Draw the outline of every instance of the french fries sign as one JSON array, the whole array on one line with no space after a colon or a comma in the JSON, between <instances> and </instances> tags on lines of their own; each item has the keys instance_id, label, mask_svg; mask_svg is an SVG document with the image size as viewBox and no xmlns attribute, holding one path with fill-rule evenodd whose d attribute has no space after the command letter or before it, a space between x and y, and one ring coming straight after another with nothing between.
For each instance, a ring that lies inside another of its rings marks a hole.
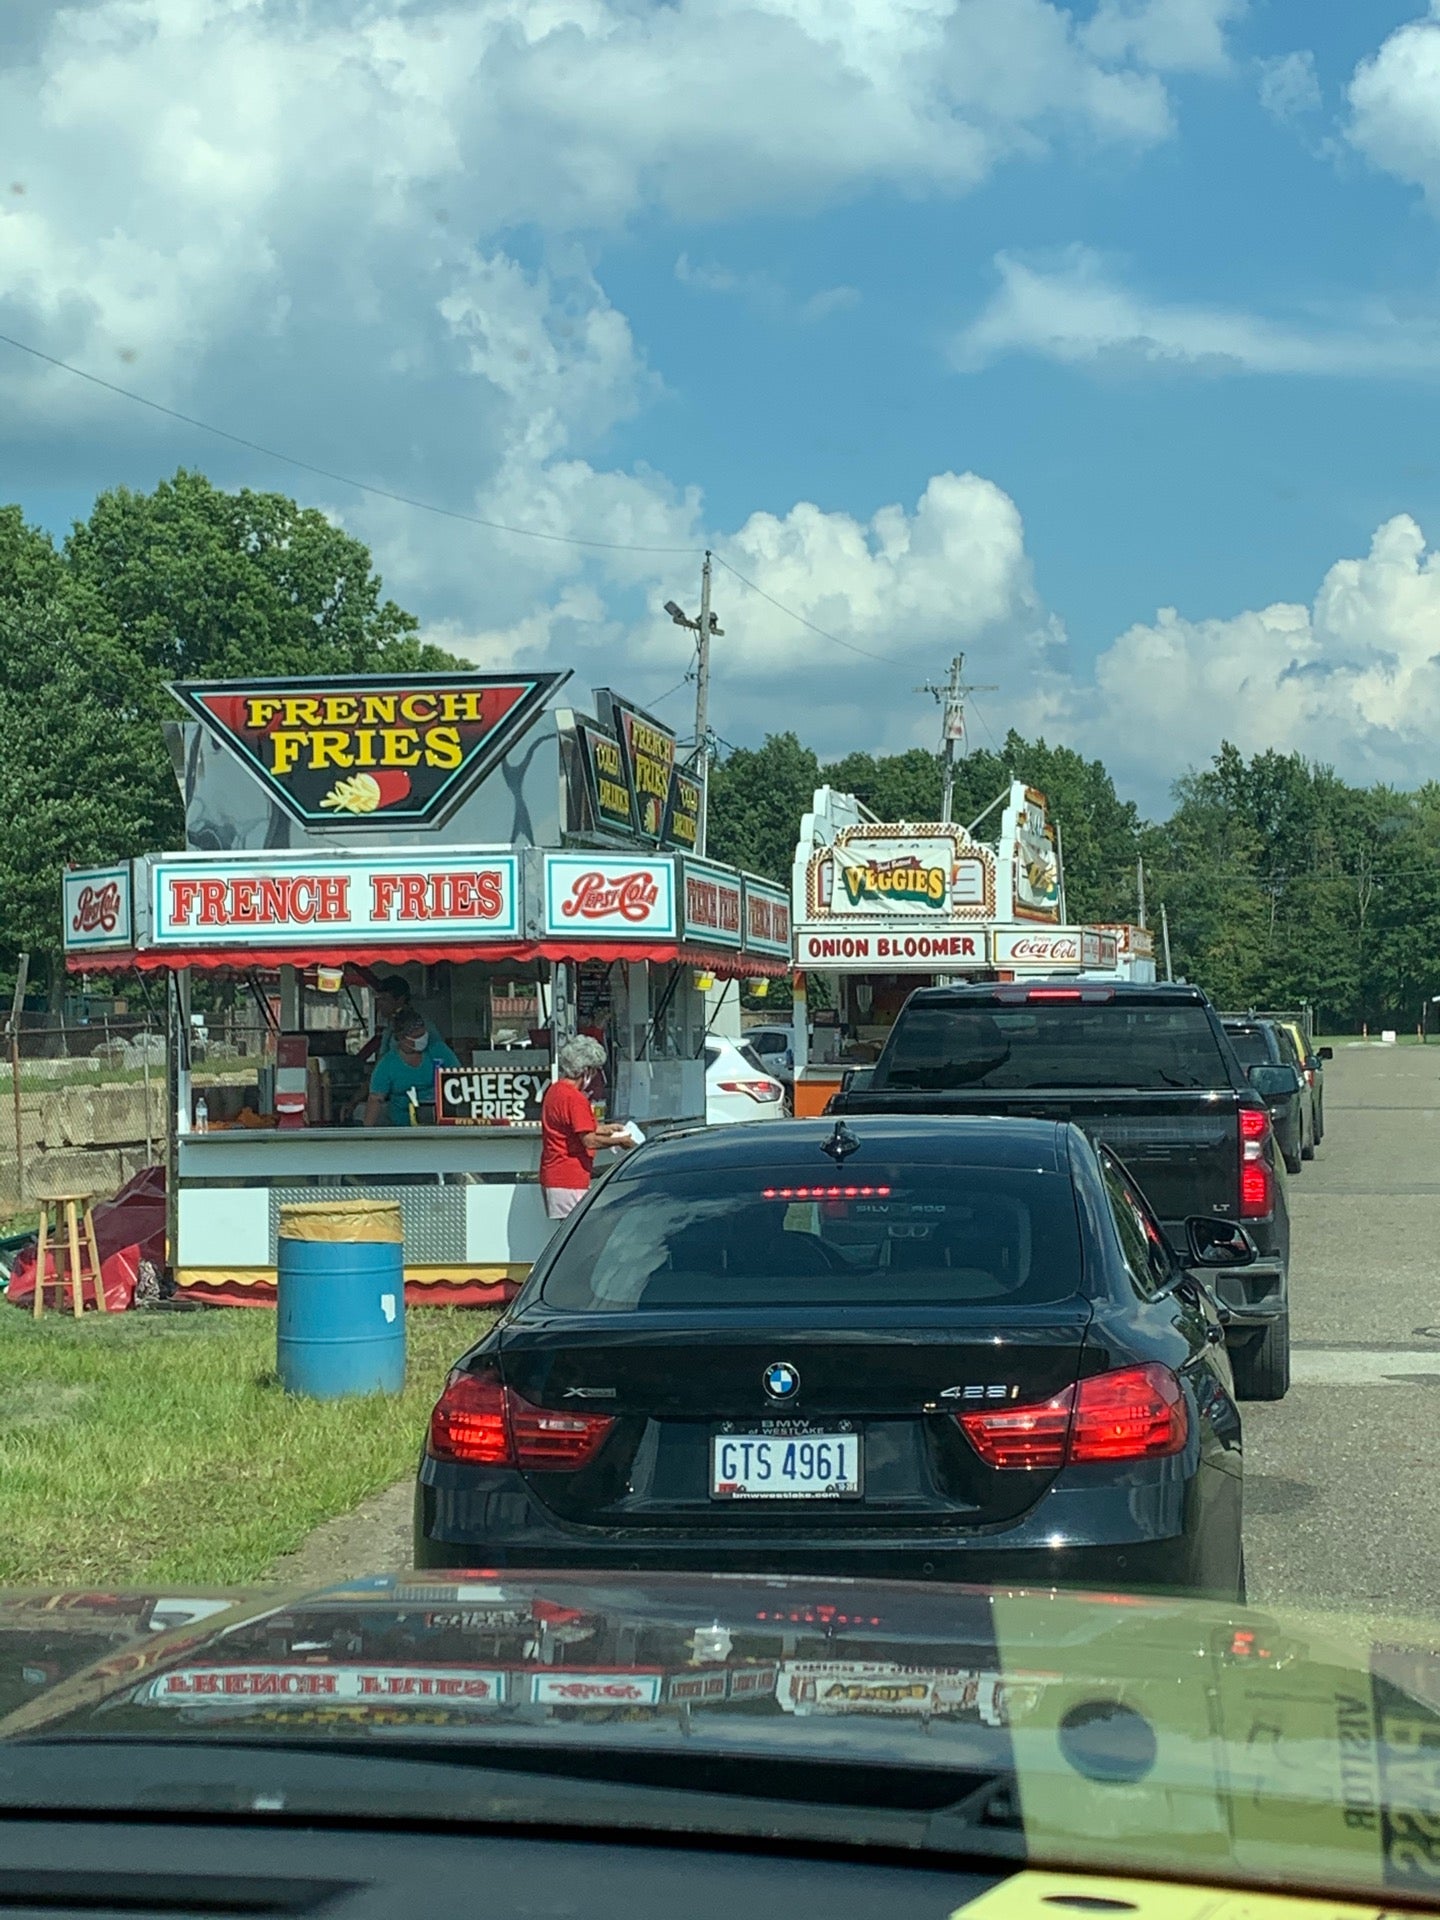
<instances>
[{"instance_id":1,"label":"french fries sign","mask_svg":"<svg viewBox=\"0 0 1440 1920\"><path fill-rule=\"evenodd\" d=\"M440 823L473 790L538 714L561 674L419 676L265 680L239 687L234 683L178 682L170 689L192 714L221 737L293 817L310 827L385 828Z\"/></svg>"}]
</instances>

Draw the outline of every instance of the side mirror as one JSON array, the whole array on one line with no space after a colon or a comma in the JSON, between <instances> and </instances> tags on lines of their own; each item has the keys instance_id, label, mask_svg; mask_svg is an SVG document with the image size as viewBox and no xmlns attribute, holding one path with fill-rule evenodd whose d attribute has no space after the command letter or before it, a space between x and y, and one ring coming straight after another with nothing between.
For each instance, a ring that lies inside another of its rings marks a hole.
<instances>
[{"instance_id":1,"label":"side mirror","mask_svg":"<svg viewBox=\"0 0 1440 1920\"><path fill-rule=\"evenodd\" d=\"M1248 1068L1248 1077L1257 1092L1269 1104L1280 1104L1299 1092L1304 1084L1298 1069L1288 1064L1261 1063Z\"/></svg>"},{"instance_id":2,"label":"side mirror","mask_svg":"<svg viewBox=\"0 0 1440 1920\"><path fill-rule=\"evenodd\" d=\"M1317 1051L1317 1056L1322 1062L1333 1060L1334 1056L1334 1049L1328 1045L1321 1045Z\"/></svg>"},{"instance_id":3,"label":"side mirror","mask_svg":"<svg viewBox=\"0 0 1440 1920\"><path fill-rule=\"evenodd\" d=\"M1258 1248L1248 1231L1236 1221L1214 1216L1197 1216L1188 1218L1185 1224L1190 1264L1208 1268L1236 1268L1253 1264L1258 1259Z\"/></svg>"}]
</instances>

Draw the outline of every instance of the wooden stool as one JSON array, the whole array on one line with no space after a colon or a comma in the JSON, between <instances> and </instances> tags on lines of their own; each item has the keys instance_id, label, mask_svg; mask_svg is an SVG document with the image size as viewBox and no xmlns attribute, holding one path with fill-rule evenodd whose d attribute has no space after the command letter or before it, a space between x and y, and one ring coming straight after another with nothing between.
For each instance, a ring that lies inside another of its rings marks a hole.
<instances>
[{"instance_id":1,"label":"wooden stool","mask_svg":"<svg viewBox=\"0 0 1440 1920\"><path fill-rule=\"evenodd\" d=\"M96 1307L103 1314L107 1309L90 1193L57 1193L41 1199L38 1231L33 1316L38 1319L44 1312L45 1266L48 1239L51 1235L52 1210L55 1265L56 1306L63 1310L65 1284L70 1284L74 1315L81 1318L84 1308L83 1291L86 1273L81 1251L81 1214Z\"/></svg>"}]
</instances>

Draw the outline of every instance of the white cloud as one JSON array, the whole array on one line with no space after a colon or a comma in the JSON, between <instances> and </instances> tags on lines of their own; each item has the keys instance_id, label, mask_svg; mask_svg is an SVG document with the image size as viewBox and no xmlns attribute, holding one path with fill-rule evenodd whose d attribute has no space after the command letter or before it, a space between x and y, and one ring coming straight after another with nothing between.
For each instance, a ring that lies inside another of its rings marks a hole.
<instances>
[{"instance_id":1,"label":"white cloud","mask_svg":"<svg viewBox=\"0 0 1440 1920\"><path fill-rule=\"evenodd\" d=\"M1133 57L1158 70L1219 72L1229 64L1224 30L1247 11L1248 0L1102 0L1084 34L1085 45L1099 57L1110 59Z\"/></svg>"},{"instance_id":2,"label":"white cloud","mask_svg":"<svg viewBox=\"0 0 1440 1920\"><path fill-rule=\"evenodd\" d=\"M1036 597L1018 508L977 475L934 475L912 503L854 515L807 502L716 529L686 476L605 468L605 437L653 400L658 383L594 265L603 238L650 215L691 222L797 211L882 187L947 195L971 190L1004 162L1108 144L1133 152L1168 137L1173 121L1162 72L1219 68L1231 0L1105 0L1086 25L1049 0L245 0L4 0L0 7L0 114L18 192L0 175L0 326L61 357L328 468L557 539L527 540L332 490L325 505L371 543L391 593L420 612L433 636L482 663L522 659L575 665L578 687L613 680L656 698L684 674L689 642L657 609L668 596L692 605L699 549L711 543L762 591L720 572L715 724L735 737L797 723L823 750L929 739L934 713L909 691L961 646L979 645L1012 704L1038 667L1058 672L1064 637ZM0 356L0 436L13 469L36 449L69 480L100 486L151 458L208 464L215 447L31 362ZM799 293L707 263L690 235L693 279L794 320L819 320L856 297L847 285ZM767 593L861 652L825 640L770 604ZM245 477L285 485L271 464Z\"/></svg>"},{"instance_id":3,"label":"white cloud","mask_svg":"<svg viewBox=\"0 0 1440 1920\"><path fill-rule=\"evenodd\" d=\"M0 327L98 375L331 468L464 512L604 540L701 545L699 503L682 476L604 471L605 436L656 397L643 351L597 279L596 251L608 233L652 215L692 220L797 211L881 186L949 194L970 190L1006 159L1037 157L1060 143L1144 148L1172 130L1167 91L1138 42L1098 52L1055 0L293 0L11 0L0 8L0 116L17 188L0 175ZM579 580L603 577L608 593L637 595L646 564L525 542L334 494L326 504L371 541L390 586L422 613L472 635L562 633L578 646L611 618L541 612ZM218 449L68 376L0 348L0 438L13 469L43 458L48 474L94 487L158 461L210 465ZM818 322L858 297L845 284L792 293L759 277L726 288L782 319ZM270 464L243 473L254 484L286 484Z\"/></svg>"},{"instance_id":4,"label":"white cloud","mask_svg":"<svg viewBox=\"0 0 1440 1920\"><path fill-rule=\"evenodd\" d=\"M1226 618L1189 619L1172 608L1161 609L1154 622L1132 626L1098 657L1092 681L1080 685L1055 679L1037 698L1030 718L1102 756L1118 778L1158 808L1171 781L1190 766L1206 763L1226 737L1248 754L1273 747L1329 762L1350 779L1414 785L1435 776L1435 740L1440 729L1440 558L1410 515L1398 515L1378 528L1365 558L1339 560L1328 570L1312 605L1280 603Z\"/></svg>"},{"instance_id":5,"label":"white cloud","mask_svg":"<svg viewBox=\"0 0 1440 1920\"><path fill-rule=\"evenodd\" d=\"M985 308L954 342L955 364L966 370L982 367L1007 354L1029 354L1069 365L1120 372L1187 369L1210 373L1378 376L1428 373L1440 369L1440 324L1399 319L1377 303L1340 323L1328 317L1294 324L1227 308L1152 300L1121 285L1098 253L1075 245L1053 266L1036 265L1008 253L995 256L1000 285Z\"/></svg>"},{"instance_id":6,"label":"white cloud","mask_svg":"<svg viewBox=\"0 0 1440 1920\"><path fill-rule=\"evenodd\" d=\"M796 298L773 276L764 272L738 272L717 263L692 262L683 251L675 263L675 277L684 285L698 291L737 297L765 318L813 323L858 305L861 297L857 288L843 284L821 289L803 298Z\"/></svg>"},{"instance_id":7,"label":"white cloud","mask_svg":"<svg viewBox=\"0 0 1440 1920\"><path fill-rule=\"evenodd\" d=\"M1313 53L1307 49L1260 60L1258 90L1260 102L1265 111L1282 124L1292 124L1321 109L1323 98Z\"/></svg>"},{"instance_id":8,"label":"white cloud","mask_svg":"<svg viewBox=\"0 0 1440 1920\"><path fill-rule=\"evenodd\" d=\"M650 207L697 219L810 203L886 183L951 192L971 188L1001 161L1069 135L1144 145L1171 127L1165 90L1138 52L1090 53L1066 9L1043 0L695 0L657 6L618 0L427 0L378 8L347 0L307 7L294 0L96 0L50 11L47 34L32 7L9 54L0 42L0 116L25 194L7 196L0 224L0 305L17 332L40 332L49 350L109 360L122 349L162 363L169 390L193 384L197 361L227 337L287 338L322 305L332 327L394 329L463 272L467 245L531 222L557 236L614 227Z\"/></svg>"},{"instance_id":9,"label":"white cloud","mask_svg":"<svg viewBox=\"0 0 1440 1920\"><path fill-rule=\"evenodd\" d=\"M1347 92L1351 111L1349 139L1376 166L1422 188L1433 204L1440 205L1440 13L1433 4L1428 17L1407 23L1389 36L1371 59L1358 65Z\"/></svg>"}]
</instances>

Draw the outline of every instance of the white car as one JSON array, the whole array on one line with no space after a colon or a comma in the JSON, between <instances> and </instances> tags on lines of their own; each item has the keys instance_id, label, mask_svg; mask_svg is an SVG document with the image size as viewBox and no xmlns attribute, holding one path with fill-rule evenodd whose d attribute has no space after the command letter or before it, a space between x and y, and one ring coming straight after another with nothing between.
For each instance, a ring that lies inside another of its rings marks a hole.
<instances>
[{"instance_id":1,"label":"white car","mask_svg":"<svg viewBox=\"0 0 1440 1920\"><path fill-rule=\"evenodd\" d=\"M784 1089L779 1081L767 1075L758 1058L748 1046L712 1035L705 1043L707 1123L728 1124L750 1120L777 1119L784 1116Z\"/></svg>"}]
</instances>

